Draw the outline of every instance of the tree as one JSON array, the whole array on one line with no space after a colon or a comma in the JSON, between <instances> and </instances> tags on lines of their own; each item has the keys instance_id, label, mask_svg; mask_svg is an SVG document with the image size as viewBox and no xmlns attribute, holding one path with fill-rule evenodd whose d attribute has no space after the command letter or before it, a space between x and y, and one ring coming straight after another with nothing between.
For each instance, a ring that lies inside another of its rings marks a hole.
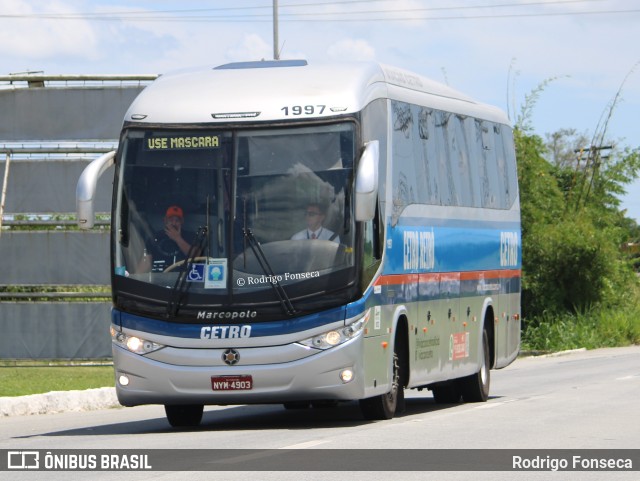
<instances>
[{"instance_id":1,"label":"tree","mask_svg":"<svg viewBox=\"0 0 640 481\"><path fill-rule=\"evenodd\" d=\"M547 312L581 311L597 305L604 305L622 302L635 291L637 281L628 259L621 247L638 233L637 225L624 217L618 197L624 190L624 186L636 176L640 167L638 151L626 150L620 153L615 152L606 159L592 159L589 163L573 162L551 163L545 158L556 148L557 158L570 158L566 151L570 149L572 131L566 130L551 136L552 144L545 144L540 137L516 129L515 135L519 169L523 248L523 269L522 302L525 316L535 317Z\"/></svg>"}]
</instances>

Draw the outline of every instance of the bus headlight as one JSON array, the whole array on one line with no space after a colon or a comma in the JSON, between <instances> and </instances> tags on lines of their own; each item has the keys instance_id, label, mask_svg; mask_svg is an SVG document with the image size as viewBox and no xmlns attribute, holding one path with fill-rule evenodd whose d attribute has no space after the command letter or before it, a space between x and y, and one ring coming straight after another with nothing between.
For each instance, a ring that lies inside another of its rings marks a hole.
<instances>
[{"instance_id":1,"label":"bus headlight","mask_svg":"<svg viewBox=\"0 0 640 481\"><path fill-rule=\"evenodd\" d=\"M111 330L111 336L114 343L136 354L143 355L160 349L165 346L148 340L147 340L134 336L127 335L117 330L112 325Z\"/></svg>"},{"instance_id":2,"label":"bus headlight","mask_svg":"<svg viewBox=\"0 0 640 481\"><path fill-rule=\"evenodd\" d=\"M298 343L308 347L311 347L324 350L342 344L361 335L368 316L365 316L345 327L328 331L319 335L299 341Z\"/></svg>"}]
</instances>

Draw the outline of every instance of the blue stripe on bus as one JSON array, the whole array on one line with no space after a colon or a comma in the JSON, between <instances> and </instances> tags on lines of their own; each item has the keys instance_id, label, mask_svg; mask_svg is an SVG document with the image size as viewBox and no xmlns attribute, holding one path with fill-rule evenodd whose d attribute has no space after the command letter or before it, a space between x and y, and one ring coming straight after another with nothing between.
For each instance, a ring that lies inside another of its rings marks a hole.
<instances>
[{"instance_id":1,"label":"blue stripe on bus","mask_svg":"<svg viewBox=\"0 0 640 481\"><path fill-rule=\"evenodd\" d=\"M485 222L483 228L471 221L464 222L458 221L459 227L443 227L425 224L429 220L424 220L421 226L403 223L394 227L388 226L388 236L385 263L383 271L384 275L415 273L442 272L489 271L501 269L521 269L521 237L518 223L498 223L500 228L489 228Z\"/></svg>"},{"instance_id":2,"label":"blue stripe on bus","mask_svg":"<svg viewBox=\"0 0 640 481\"><path fill-rule=\"evenodd\" d=\"M162 320L147 318L119 311L114 309L112 315L114 323L118 324L127 329L171 337L199 339L203 326L225 326L251 324L251 338L282 335L309 330L321 326L345 320L346 307L341 307L297 318L275 321L255 322L255 319L251 319L246 322L227 323L223 322L215 322L191 324L171 322Z\"/></svg>"}]
</instances>

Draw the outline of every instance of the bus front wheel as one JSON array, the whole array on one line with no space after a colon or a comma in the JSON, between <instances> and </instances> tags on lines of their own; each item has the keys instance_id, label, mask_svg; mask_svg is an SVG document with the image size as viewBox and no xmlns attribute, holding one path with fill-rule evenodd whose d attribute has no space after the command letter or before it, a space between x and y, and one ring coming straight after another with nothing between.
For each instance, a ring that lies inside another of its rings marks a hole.
<instances>
[{"instance_id":1,"label":"bus front wheel","mask_svg":"<svg viewBox=\"0 0 640 481\"><path fill-rule=\"evenodd\" d=\"M360 400L359 402L361 411L365 419L372 420L392 419L396 411L401 411L404 404L404 389L401 384L400 365L398 353L394 351L393 358L393 375L390 392L370 398Z\"/></svg>"},{"instance_id":2,"label":"bus front wheel","mask_svg":"<svg viewBox=\"0 0 640 481\"><path fill-rule=\"evenodd\" d=\"M172 427L194 427L199 425L202 419L204 405L165 405L165 411L168 421Z\"/></svg>"}]
</instances>

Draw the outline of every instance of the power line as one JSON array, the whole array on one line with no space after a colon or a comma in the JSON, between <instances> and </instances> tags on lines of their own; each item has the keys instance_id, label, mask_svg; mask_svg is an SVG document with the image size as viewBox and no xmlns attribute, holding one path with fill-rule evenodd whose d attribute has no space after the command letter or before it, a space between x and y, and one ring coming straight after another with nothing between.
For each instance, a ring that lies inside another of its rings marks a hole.
<instances>
[{"instance_id":1,"label":"power line","mask_svg":"<svg viewBox=\"0 0 640 481\"><path fill-rule=\"evenodd\" d=\"M386 10L355 11L328 13L306 13L288 14L291 15L324 15L341 14L345 13L350 14L396 13L426 12L447 11L476 10L499 8L517 8L535 6L542 6L559 5L581 3L607 1L605 0L557 0L555 1L540 1L521 3L507 3L484 5L474 5L454 6L436 7L414 8ZM325 4L315 4L318 5L330 5L334 3L340 4L349 3L369 3L362 0L358 0L353 2L333 2Z\"/></svg>"},{"instance_id":2,"label":"power line","mask_svg":"<svg viewBox=\"0 0 640 481\"><path fill-rule=\"evenodd\" d=\"M384 22L491 19L529 17L539 17L634 13L639 13L640 9L556 12L498 13L484 15L459 15L418 17L414 16L409 17L347 18L336 18L336 16L348 17L350 15L407 14L423 12L475 10L498 8L518 8L536 6L545 6L595 2L604 0L559 0L548 2L505 3L488 5L433 7L404 9L324 12L279 13L284 22L322 22L326 21L345 22ZM219 16L201 15L206 12L221 12L254 10L272 7L259 5L258 7L225 7L201 9L191 9L97 13L51 13L17 14L0 14L0 18L58 20L122 21L129 20L148 22L158 21L165 22L229 22L233 23L272 22L272 17L270 13L235 14ZM346 5L389 0L354 0L348 1L280 5L280 8L290 8Z\"/></svg>"},{"instance_id":3,"label":"power line","mask_svg":"<svg viewBox=\"0 0 640 481\"><path fill-rule=\"evenodd\" d=\"M482 15L450 16L400 17L338 18L327 18L327 14L312 14L318 17L324 15L324 18L285 18L280 20L289 23L302 22L325 22L329 21L338 22L393 22L416 21L471 20L515 18L553 17L568 16L601 15L640 13L640 9L631 9L629 10L612 10L569 12L521 13ZM209 16L159 17L155 16L147 17L98 17L90 18L74 16L41 16L36 19L41 20L79 20L102 21L118 21L161 22L210 23L254 23L271 22L271 15L264 15L264 18L241 16ZM0 13L0 18L35 19L32 17L4 15Z\"/></svg>"},{"instance_id":4,"label":"power line","mask_svg":"<svg viewBox=\"0 0 640 481\"><path fill-rule=\"evenodd\" d=\"M428 11L465 10L495 8L523 7L532 6L547 6L569 4L609 1L610 0L556 0L552 1L518 2L484 5L472 5L418 8L395 10L379 10L378 13L399 12ZM296 8L337 6L378 3L393 3L395 6L395 0L344 0L342 1L321 2L288 4L281 4L278 8ZM182 10L182 12L195 12L241 10L249 10L270 9L270 6L248 6L244 7L224 7L189 10ZM368 11L360 12L349 11L347 12L334 12L337 13L373 13ZM181 10L163 11L166 12L181 12Z\"/></svg>"},{"instance_id":5,"label":"power line","mask_svg":"<svg viewBox=\"0 0 640 481\"><path fill-rule=\"evenodd\" d=\"M630 10L587 11L579 12L558 12L510 14L479 15L457 16L419 17L399 17L391 18L381 17L377 18L341 19L316 19L282 20L286 22L324 22L328 21L341 22L367 22L371 21L382 22L426 21L459 20L506 19L504 18L543 17L578 16L585 15L604 15L630 13L640 13L640 9L632 9Z\"/></svg>"},{"instance_id":6,"label":"power line","mask_svg":"<svg viewBox=\"0 0 640 481\"><path fill-rule=\"evenodd\" d=\"M242 11L251 10L269 10L273 7L267 5L261 6L225 7L189 9L151 10L136 10L105 12L61 13L2 14L0 17L15 18L39 18L52 19L57 18L68 19L72 18L117 17L126 17L183 14L201 14L207 12ZM545 6L606 1L608 0L556 0L554 1L517 2L483 5L473 5L418 8L394 10L355 11L303 13L287 15L314 15L366 13L389 13L425 11L441 11L470 10L494 8L504 8L536 6ZM335 6L352 5L364 3L368 4L375 3L387 3L395 0L342 0L344 1L321 2L290 4L282 4L279 8L301 8L323 6ZM253 14L253 16L267 16L271 14Z\"/></svg>"}]
</instances>

